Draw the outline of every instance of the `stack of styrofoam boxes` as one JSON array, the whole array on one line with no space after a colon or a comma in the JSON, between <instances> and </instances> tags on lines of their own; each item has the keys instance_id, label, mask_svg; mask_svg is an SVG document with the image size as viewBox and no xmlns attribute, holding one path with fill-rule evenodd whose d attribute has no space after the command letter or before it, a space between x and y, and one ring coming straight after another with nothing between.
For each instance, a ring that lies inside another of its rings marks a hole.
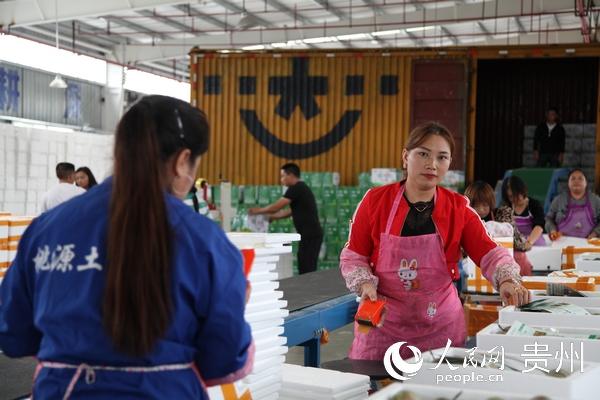
<instances>
[{"instance_id":1,"label":"stack of styrofoam boxes","mask_svg":"<svg viewBox=\"0 0 600 400\"><path fill-rule=\"evenodd\" d=\"M350 400L360 400L367 399L370 386L370 380L369 376L350 373L343 373L338 371L316 368L305 367L288 364L284 364L283 369L283 383L280 394L281 400L335 400L339 399Z\"/></svg>"},{"instance_id":2,"label":"stack of styrofoam boxes","mask_svg":"<svg viewBox=\"0 0 600 400\"><path fill-rule=\"evenodd\" d=\"M245 317L251 328L256 350L253 372L242 380L234 384L237 395L241 396L248 389L253 399L278 399L282 378L282 369L287 351L286 338L281 336L284 331L283 325L284 319L288 314L286 301L282 300L283 293L276 290L279 285L276 270L280 255L291 253L291 241L300 241L300 234L276 234L242 233L228 233L229 239L240 249L254 248L256 256L249 277L252 289L250 298L246 308ZM218 387L209 389L209 394L212 400L224 398L223 389Z\"/></svg>"},{"instance_id":3,"label":"stack of styrofoam boxes","mask_svg":"<svg viewBox=\"0 0 600 400\"><path fill-rule=\"evenodd\" d=\"M89 166L98 180L109 174L113 135L92 134L76 132L60 132L14 126L6 124L0 124L0 146L6 150L0 153L0 176L4 177L4 182L0 181L0 208L18 215L35 215L39 209L43 194L51 187L57 184L55 169L56 164L63 161L71 162L77 166Z\"/></svg>"},{"instance_id":4,"label":"stack of styrofoam boxes","mask_svg":"<svg viewBox=\"0 0 600 400\"><path fill-rule=\"evenodd\" d=\"M33 217L24 217L12 216L8 213L2 212L4 213L0 213L0 283L14 258L15 258L19 241L22 235L33 219Z\"/></svg>"},{"instance_id":5,"label":"stack of styrofoam boxes","mask_svg":"<svg viewBox=\"0 0 600 400\"><path fill-rule=\"evenodd\" d=\"M566 167L578 167L583 169L591 189L594 181L595 168L595 148L596 124L563 124L566 133L565 144L565 152L563 165ZM536 126L534 125L529 125L524 127L523 156L523 167L535 167L536 163L533 157L533 144Z\"/></svg>"},{"instance_id":6,"label":"stack of styrofoam boxes","mask_svg":"<svg viewBox=\"0 0 600 400\"><path fill-rule=\"evenodd\" d=\"M10 216L10 213L4 212L0 212L0 285L2 281L7 270L9 266L9 251L8 247L9 223L8 217Z\"/></svg>"}]
</instances>

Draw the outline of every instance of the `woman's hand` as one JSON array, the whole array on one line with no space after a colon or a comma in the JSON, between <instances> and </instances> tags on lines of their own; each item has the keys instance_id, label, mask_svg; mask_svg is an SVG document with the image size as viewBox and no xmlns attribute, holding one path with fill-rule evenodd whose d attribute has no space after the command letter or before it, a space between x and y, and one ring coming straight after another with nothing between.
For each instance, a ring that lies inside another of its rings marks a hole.
<instances>
[{"instance_id":1,"label":"woman's hand","mask_svg":"<svg viewBox=\"0 0 600 400\"><path fill-rule=\"evenodd\" d=\"M369 299L373 301L377 300L377 290L375 285L371 282L366 282L361 285L361 301L362 301L368 298Z\"/></svg>"},{"instance_id":2,"label":"woman's hand","mask_svg":"<svg viewBox=\"0 0 600 400\"><path fill-rule=\"evenodd\" d=\"M247 280L246 290L245 299L245 303L247 304L249 300L251 293L251 284L249 280Z\"/></svg>"},{"instance_id":3,"label":"woman's hand","mask_svg":"<svg viewBox=\"0 0 600 400\"><path fill-rule=\"evenodd\" d=\"M530 295L529 291L525 287L518 283L514 281L509 280L504 282L500 285L499 292L504 305L509 305L520 306L526 304L530 302Z\"/></svg>"},{"instance_id":4,"label":"woman's hand","mask_svg":"<svg viewBox=\"0 0 600 400\"><path fill-rule=\"evenodd\" d=\"M558 239L562 236L562 233L558 231L554 230L550 232L549 236L550 240L554 241Z\"/></svg>"},{"instance_id":5,"label":"woman's hand","mask_svg":"<svg viewBox=\"0 0 600 400\"><path fill-rule=\"evenodd\" d=\"M528 238L524 244L524 247L525 251L529 251L532 247L533 245L529 240Z\"/></svg>"},{"instance_id":6,"label":"woman's hand","mask_svg":"<svg viewBox=\"0 0 600 400\"><path fill-rule=\"evenodd\" d=\"M595 232L593 231L589 234L588 239L591 239L598 238L598 234Z\"/></svg>"}]
</instances>

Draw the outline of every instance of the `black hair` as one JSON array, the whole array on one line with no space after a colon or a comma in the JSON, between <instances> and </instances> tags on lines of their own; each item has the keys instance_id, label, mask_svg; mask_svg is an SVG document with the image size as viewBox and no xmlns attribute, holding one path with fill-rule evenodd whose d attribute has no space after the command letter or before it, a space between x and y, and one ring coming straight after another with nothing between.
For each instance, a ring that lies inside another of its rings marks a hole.
<instances>
[{"instance_id":1,"label":"black hair","mask_svg":"<svg viewBox=\"0 0 600 400\"><path fill-rule=\"evenodd\" d=\"M171 293L171 263L173 259L174 234L168 221L165 197L165 178L167 162L186 148L191 152L190 163L207 150L209 141L209 127L204 113L186 102L171 97L152 95L140 99L124 114L117 127L114 149L114 165L107 240L107 268L102 311L103 325L117 350L129 355L142 356L152 351L157 340L164 335L171 321L172 302Z\"/></svg>"},{"instance_id":2,"label":"black hair","mask_svg":"<svg viewBox=\"0 0 600 400\"><path fill-rule=\"evenodd\" d=\"M68 179L75 171L75 166L71 163L65 162L61 162L56 165L56 174L57 178L61 180Z\"/></svg>"},{"instance_id":3,"label":"black hair","mask_svg":"<svg viewBox=\"0 0 600 400\"><path fill-rule=\"evenodd\" d=\"M84 166L79 168L75 171L76 173L81 172L85 173L87 175L88 179L88 186L86 189L88 190L97 184L95 177L89 168Z\"/></svg>"},{"instance_id":4,"label":"black hair","mask_svg":"<svg viewBox=\"0 0 600 400\"><path fill-rule=\"evenodd\" d=\"M285 171L286 174L290 174L300 178L301 174L301 172L300 168L297 164L293 163L285 163L281 168L281 170Z\"/></svg>"},{"instance_id":5,"label":"black hair","mask_svg":"<svg viewBox=\"0 0 600 400\"><path fill-rule=\"evenodd\" d=\"M523 180L519 177L515 175L512 175L504 179L502 186L502 198L504 203L511 206L511 202L507 194L509 188L513 196L517 195L521 195L527 198L528 191L527 186Z\"/></svg>"}]
</instances>

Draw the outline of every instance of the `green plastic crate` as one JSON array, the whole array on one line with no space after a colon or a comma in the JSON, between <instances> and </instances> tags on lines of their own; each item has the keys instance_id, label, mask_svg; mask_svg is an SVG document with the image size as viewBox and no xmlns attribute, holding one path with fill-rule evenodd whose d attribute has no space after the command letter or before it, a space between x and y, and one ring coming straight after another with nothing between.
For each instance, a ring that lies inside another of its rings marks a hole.
<instances>
[{"instance_id":1,"label":"green plastic crate","mask_svg":"<svg viewBox=\"0 0 600 400\"><path fill-rule=\"evenodd\" d=\"M327 224L325 227L324 231L325 239L328 240L331 238L336 239L339 237L339 228L337 224Z\"/></svg>"},{"instance_id":2,"label":"green plastic crate","mask_svg":"<svg viewBox=\"0 0 600 400\"><path fill-rule=\"evenodd\" d=\"M252 205L257 204L257 187L255 186L249 185L245 185L243 191L243 203L247 205Z\"/></svg>"},{"instance_id":3,"label":"green plastic crate","mask_svg":"<svg viewBox=\"0 0 600 400\"><path fill-rule=\"evenodd\" d=\"M262 206L267 205L271 203L270 196L270 187L268 186L258 186L257 189L258 194L257 198L258 204Z\"/></svg>"},{"instance_id":4,"label":"green plastic crate","mask_svg":"<svg viewBox=\"0 0 600 400\"><path fill-rule=\"evenodd\" d=\"M337 204L339 206L350 205L350 196L351 188L349 187L338 187L337 190L336 194Z\"/></svg>"},{"instance_id":5,"label":"green plastic crate","mask_svg":"<svg viewBox=\"0 0 600 400\"><path fill-rule=\"evenodd\" d=\"M370 172L362 172L358 174L358 178L359 186L361 187L365 187L367 188L372 186L371 177L371 176Z\"/></svg>"},{"instance_id":6,"label":"green plastic crate","mask_svg":"<svg viewBox=\"0 0 600 400\"><path fill-rule=\"evenodd\" d=\"M278 200L282 197L284 193L281 186L269 186L269 202L272 203L276 202Z\"/></svg>"}]
</instances>

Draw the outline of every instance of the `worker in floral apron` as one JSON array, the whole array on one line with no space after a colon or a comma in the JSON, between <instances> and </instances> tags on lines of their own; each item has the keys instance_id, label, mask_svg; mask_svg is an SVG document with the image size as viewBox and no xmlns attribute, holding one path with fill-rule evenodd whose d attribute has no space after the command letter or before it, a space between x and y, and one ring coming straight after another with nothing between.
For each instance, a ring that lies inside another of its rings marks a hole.
<instances>
[{"instance_id":1,"label":"worker in floral apron","mask_svg":"<svg viewBox=\"0 0 600 400\"><path fill-rule=\"evenodd\" d=\"M204 114L186 102L163 96L148 96L133 105L121 119L115 137L113 176L81 195L37 217L22 236L16 257L0 287L0 349L9 357L36 356L39 361L33 385L33 398L38 399L208 399L205 386L231 382L241 378L252 369L254 349L249 326L243 318L248 285L243 275L241 254L213 222L196 213L182 202L194 181L201 155L207 150L209 130Z\"/></svg>"},{"instance_id":2,"label":"worker in floral apron","mask_svg":"<svg viewBox=\"0 0 600 400\"><path fill-rule=\"evenodd\" d=\"M478 215L470 206L464 196L438 186L449 168L454 148L454 142L450 133L445 127L435 123L426 123L415 128L411 133L402 157L407 180L370 190L358 206L354 216L348 244L341 253L341 271L348 287L364 298L376 299L381 297L386 299L386 313L383 325L366 333L359 332L357 324L349 357L355 359L381 360L389 346L401 340L424 351L445 346L449 338L455 347L463 345L466 337L466 327L462 306L453 282L459 278L458 262L461 256L461 247L481 267L483 275L492 283L506 303L519 305L528 301L529 293L520 283L519 267L506 249L491 241ZM403 358L413 357L412 350L405 346L400 350Z\"/></svg>"}]
</instances>

